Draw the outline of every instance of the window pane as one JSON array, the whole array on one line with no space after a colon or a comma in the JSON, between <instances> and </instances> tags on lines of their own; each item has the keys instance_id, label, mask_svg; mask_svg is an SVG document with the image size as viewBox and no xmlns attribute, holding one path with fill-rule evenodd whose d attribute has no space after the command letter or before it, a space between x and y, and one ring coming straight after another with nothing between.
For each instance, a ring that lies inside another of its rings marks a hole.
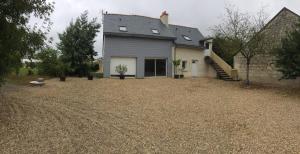
<instances>
[{"instance_id":1,"label":"window pane","mask_svg":"<svg viewBox=\"0 0 300 154\"><path fill-rule=\"evenodd\" d=\"M187 36L183 35L183 38L186 40L191 41L191 38Z\"/></svg>"},{"instance_id":2,"label":"window pane","mask_svg":"<svg viewBox=\"0 0 300 154\"><path fill-rule=\"evenodd\" d=\"M156 76L166 76L166 60L164 59L157 59L156 62Z\"/></svg>"},{"instance_id":3,"label":"window pane","mask_svg":"<svg viewBox=\"0 0 300 154\"><path fill-rule=\"evenodd\" d=\"M159 34L159 31L156 29L152 29L152 33L157 34Z\"/></svg>"},{"instance_id":4,"label":"window pane","mask_svg":"<svg viewBox=\"0 0 300 154\"><path fill-rule=\"evenodd\" d=\"M124 26L120 26L120 29L118 30L123 31L127 31L127 27Z\"/></svg>"},{"instance_id":5,"label":"window pane","mask_svg":"<svg viewBox=\"0 0 300 154\"><path fill-rule=\"evenodd\" d=\"M185 69L186 68L186 64L187 62L186 61L182 61L182 69Z\"/></svg>"},{"instance_id":6,"label":"window pane","mask_svg":"<svg viewBox=\"0 0 300 154\"><path fill-rule=\"evenodd\" d=\"M145 59L145 76L147 77L151 76L155 76L155 60L153 59Z\"/></svg>"}]
</instances>

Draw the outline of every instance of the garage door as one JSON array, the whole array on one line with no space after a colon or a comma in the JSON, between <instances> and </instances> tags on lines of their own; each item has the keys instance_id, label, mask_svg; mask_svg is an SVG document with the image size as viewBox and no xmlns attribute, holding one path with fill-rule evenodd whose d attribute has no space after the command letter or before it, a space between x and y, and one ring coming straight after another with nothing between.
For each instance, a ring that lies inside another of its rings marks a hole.
<instances>
[{"instance_id":1,"label":"garage door","mask_svg":"<svg viewBox=\"0 0 300 154\"><path fill-rule=\"evenodd\" d=\"M115 71L116 67L117 66L121 64L122 65L126 65L127 67L127 73L126 71L125 75L134 76L136 75L136 58L127 58L113 57L111 58L110 69L111 75L118 75L120 74Z\"/></svg>"}]
</instances>

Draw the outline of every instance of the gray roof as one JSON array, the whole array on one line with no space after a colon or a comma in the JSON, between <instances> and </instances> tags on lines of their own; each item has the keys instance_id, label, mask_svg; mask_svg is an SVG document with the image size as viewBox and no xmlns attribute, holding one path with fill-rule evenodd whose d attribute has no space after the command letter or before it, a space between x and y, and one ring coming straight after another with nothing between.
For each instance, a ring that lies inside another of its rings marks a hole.
<instances>
[{"instance_id":1,"label":"gray roof","mask_svg":"<svg viewBox=\"0 0 300 154\"><path fill-rule=\"evenodd\" d=\"M127 15L109 14L105 14L104 17L104 26L103 24L104 30L104 34L107 35L130 36L147 37L165 39L175 39L175 35L158 19L153 18L134 15ZM126 26L127 28L127 32L121 32L119 29L120 26ZM157 29L159 32L159 34L154 34L152 33L152 29Z\"/></svg>"},{"instance_id":2,"label":"gray roof","mask_svg":"<svg viewBox=\"0 0 300 154\"><path fill-rule=\"evenodd\" d=\"M166 39L174 40L176 45L185 46L199 47L199 41L205 38L203 36L197 28L193 28L189 27L174 25L169 25L169 28L164 25L159 19L149 17L134 15L107 14L104 14L104 19L103 26L104 30L104 35L126 36L145 37L149 38ZM119 28L121 26L127 26L127 31L125 32L120 31ZM153 34L151 29L157 29L159 32L159 34ZM189 37L192 41L185 40L183 37L184 35Z\"/></svg>"},{"instance_id":3,"label":"gray roof","mask_svg":"<svg viewBox=\"0 0 300 154\"><path fill-rule=\"evenodd\" d=\"M199 44L200 41L204 39L204 38L200 31L196 28L194 28L188 27L175 25L171 25L169 26L172 31L175 35L177 39L175 40L175 44L178 45L185 46L189 46L200 47ZM187 36L192 39L189 41L183 38L185 37L182 36Z\"/></svg>"}]
</instances>

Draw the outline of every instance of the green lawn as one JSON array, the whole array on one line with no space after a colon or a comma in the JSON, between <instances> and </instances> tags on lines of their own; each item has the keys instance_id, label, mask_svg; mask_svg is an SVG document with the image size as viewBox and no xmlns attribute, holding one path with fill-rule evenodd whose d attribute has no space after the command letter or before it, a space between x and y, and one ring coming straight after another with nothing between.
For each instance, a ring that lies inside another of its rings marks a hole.
<instances>
[{"instance_id":1,"label":"green lawn","mask_svg":"<svg viewBox=\"0 0 300 154\"><path fill-rule=\"evenodd\" d=\"M9 83L20 85L26 85L31 81L36 80L38 78L45 78L47 79L51 77L38 75L38 73L37 69L32 69L33 73L33 75L28 75L28 73L29 69L25 67L22 67L20 70L19 75L15 75L17 74L14 72L13 72L6 77L6 81Z\"/></svg>"}]
</instances>

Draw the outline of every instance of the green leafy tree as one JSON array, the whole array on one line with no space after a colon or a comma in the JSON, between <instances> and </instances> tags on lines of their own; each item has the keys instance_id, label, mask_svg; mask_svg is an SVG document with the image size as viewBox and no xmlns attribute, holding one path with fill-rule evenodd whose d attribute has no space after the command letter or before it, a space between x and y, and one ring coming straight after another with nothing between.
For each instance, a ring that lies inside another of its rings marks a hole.
<instances>
[{"instance_id":1,"label":"green leafy tree","mask_svg":"<svg viewBox=\"0 0 300 154\"><path fill-rule=\"evenodd\" d=\"M89 67L88 67L90 63L94 60L94 56L98 55L97 54L97 53L94 49L95 37L100 28L100 24L98 23L97 22L97 18L93 18L92 21L88 21L88 13L86 10L81 16L77 18L75 22L71 22L70 24L62 34L59 34L60 42L58 45L58 49L62 51L62 57L63 61L70 63L71 67L74 71L73 74L76 75L85 75L88 73Z\"/></svg>"},{"instance_id":2,"label":"green leafy tree","mask_svg":"<svg viewBox=\"0 0 300 154\"><path fill-rule=\"evenodd\" d=\"M51 48L47 48L36 54L37 59L41 61L37 64L38 72L40 75L57 76L58 68L57 68L59 63L58 58L58 51L55 50Z\"/></svg>"},{"instance_id":3,"label":"green leafy tree","mask_svg":"<svg viewBox=\"0 0 300 154\"><path fill-rule=\"evenodd\" d=\"M0 58L0 83L3 83L5 75L10 71L12 67L15 67L16 62L20 62L20 59L27 55L31 55L44 44L45 38L45 32L44 32L36 27L30 28L28 24L30 17L33 16L42 20L48 24L48 30L51 24L49 16L52 12L54 7L52 2L51 4L45 0L5 0L0 2Z\"/></svg>"},{"instance_id":4,"label":"green leafy tree","mask_svg":"<svg viewBox=\"0 0 300 154\"><path fill-rule=\"evenodd\" d=\"M298 27L297 30L289 34L286 38L282 40L282 44L280 48L275 49L276 65L278 67L278 71L280 71L283 75L281 79L295 79L298 77L300 77L300 24L298 24L297 27Z\"/></svg>"}]
</instances>

